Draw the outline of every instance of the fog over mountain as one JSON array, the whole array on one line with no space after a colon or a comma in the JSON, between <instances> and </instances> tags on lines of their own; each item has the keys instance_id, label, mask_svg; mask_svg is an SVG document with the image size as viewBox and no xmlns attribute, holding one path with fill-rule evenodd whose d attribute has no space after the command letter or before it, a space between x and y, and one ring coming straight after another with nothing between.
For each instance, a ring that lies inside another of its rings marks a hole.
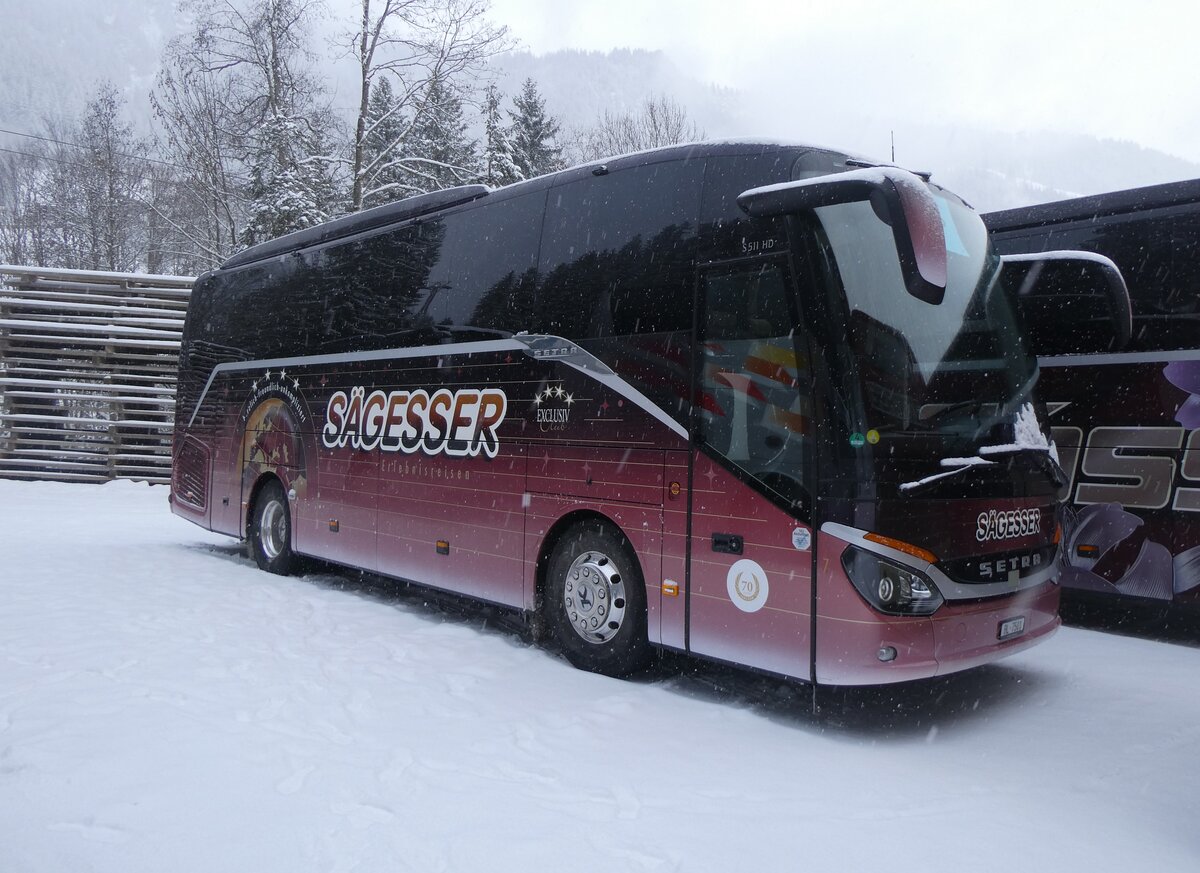
<instances>
[{"instance_id":1,"label":"fog over mountain","mask_svg":"<svg viewBox=\"0 0 1200 873\"><path fill-rule=\"evenodd\" d=\"M527 76L536 80L550 108L570 130L592 123L606 109L630 109L650 95L665 94L682 104L709 138L764 137L829 145L887 161L894 131L897 163L934 172L934 178L985 211L1091 193L1200 176L1200 164L1127 142L1061 132L1008 130L1003 117L987 125L947 122L922 126L904 118L879 119L856 114L853 95L818 89L812 93L779 81L750 93L708 84L663 51L617 49L607 52L557 51L539 55L519 50L496 59L492 66L499 86L511 96ZM109 79L126 95L130 116L141 129L151 129L149 99L162 45L185 25L173 0L42 0L0 0L5 36L0 52L0 128L39 133L44 121L74 116L100 80ZM335 108L351 103L346 64L326 42L343 27L332 19L325 21L314 45L330 85ZM14 147L22 140L0 133L0 145ZM520 39L521 22L505 22ZM339 12L348 7L341 0L333 4Z\"/></svg>"},{"instance_id":2,"label":"fog over mountain","mask_svg":"<svg viewBox=\"0 0 1200 873\"><path fill-rule=\"evenodd\" d=\"M1200 164L1128 142L1050 131L1005 131L999 118L996 130L963 124L923 125L857 116L851 98L843 104L782 89L752 95L710 85L693 78L662 52L618 50L607 53L563 51L539 55L517 52L496 60L503 89L511 93L527 75L537 80L551 107L569 125L587 125L608 106L618 109L630 108L651 94L669 94L681 102L709 138L762 137L808 143L842 149L878 160L889 160L892 131L896 141L896 163L916 169L933 171L935 179L986 211L1132 187L1200 177Z\"/></svg>"},{"instance_id":3,"label":"fog over mountain","mask_svg":"<svg viewBox=\"0 0 1200 873\"><path fill-rule=\"evenodd\" d=\"M100 80L108 79L123 92L129 104L130 116L141 126L148 124L150 112L148 97L158 68L160 51L181 23L173 0L0 0L0 127L36 132L44 120L55 121L77 115Z\"/></svg>"}]
</instances>

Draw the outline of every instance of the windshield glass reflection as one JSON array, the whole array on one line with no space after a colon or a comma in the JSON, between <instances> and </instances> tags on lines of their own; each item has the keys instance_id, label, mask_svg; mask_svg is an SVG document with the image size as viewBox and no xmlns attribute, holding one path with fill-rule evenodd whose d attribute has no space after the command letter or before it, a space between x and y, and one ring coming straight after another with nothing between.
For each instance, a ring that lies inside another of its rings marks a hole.
<instances>
[{"instance_id":1,"label":"windshield glass reflection","mask_svg":"<svg viewBox=\"0 0 1200 873\"><path fill-rule=\"evenodd\" d=\"M849 312L849 337L853 360L866 407L867 425L878 430L937 434L949 438L958 451L969 451L997 420L1009 418L1027 397L1037 374L1037 363L1024 344L1013 307L997 281L1000 260L991 250L983 221L955 197L931 185L946 233L948 280L944 301L934 306L906 293L890 228L866 202L824 207L816 211L834 258Z\"/></svg>"}]
</instances>

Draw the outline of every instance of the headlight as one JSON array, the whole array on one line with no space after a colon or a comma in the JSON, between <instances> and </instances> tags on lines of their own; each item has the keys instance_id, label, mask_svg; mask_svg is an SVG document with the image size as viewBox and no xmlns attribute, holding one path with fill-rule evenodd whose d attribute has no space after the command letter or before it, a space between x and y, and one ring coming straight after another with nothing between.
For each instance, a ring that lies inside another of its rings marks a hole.
<instances>
[{"instance_id":1,"label":"headlight","mask_svg":"<svg viewBox=\"0 0 1200 873\"><path fill-rule=\"evenodd\" d=\"M916 571L855 547L849 547L843 554L842 562L847 575L857 590L875 609L886 614L921 616L932 614L941 606L944 600L932 581Z\"/></svg>"}]
</instances>

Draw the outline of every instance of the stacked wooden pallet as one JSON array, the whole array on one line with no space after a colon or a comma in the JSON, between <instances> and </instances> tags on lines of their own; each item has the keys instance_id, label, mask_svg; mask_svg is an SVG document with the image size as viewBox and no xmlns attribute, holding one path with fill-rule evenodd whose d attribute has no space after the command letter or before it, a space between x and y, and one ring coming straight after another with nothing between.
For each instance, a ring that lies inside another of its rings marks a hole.
<instances>
[{"instance_id":1,"label":"stacked wooden pallet","mask_svg":"<svg viewBox=\"0 0 1200 873\"><path fill-rule=\"evenodd\" d=\"M189 277L112 273L0 265L0 477L87 481L127 478L156 482L169 482L176 373L182 328L193 280Z\"/></svg>"}]
</instances>

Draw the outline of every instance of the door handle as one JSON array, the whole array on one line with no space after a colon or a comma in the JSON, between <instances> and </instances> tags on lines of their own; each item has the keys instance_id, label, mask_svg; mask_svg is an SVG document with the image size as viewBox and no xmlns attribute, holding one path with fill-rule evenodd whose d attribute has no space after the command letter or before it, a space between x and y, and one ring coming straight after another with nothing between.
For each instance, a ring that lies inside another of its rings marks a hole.
<instances>
[{"instance_id":1,"label":"door handle","mask_svg":"<svg viewBox=\"0 0 1200 873\"><path fill-rule=\"evenodd\" d=\"M743 539L742 535L722 533L714 533L712 536L712 550L716 552L741 555L743 552Z\"/></svg>"}]
</instances>

